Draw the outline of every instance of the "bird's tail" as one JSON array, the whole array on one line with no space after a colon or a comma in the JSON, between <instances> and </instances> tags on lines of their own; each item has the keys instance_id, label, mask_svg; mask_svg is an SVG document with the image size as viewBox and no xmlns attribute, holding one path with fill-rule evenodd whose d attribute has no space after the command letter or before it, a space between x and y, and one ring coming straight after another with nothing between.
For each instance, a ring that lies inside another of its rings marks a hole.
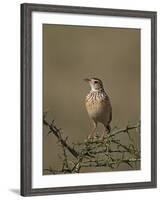
<instances>
[{"instance_id":1,"label":"bird's tail","mask_svg":"<svg viewBox=\"0 0 161 200\"><path fill-rule=\"evenodd\" d=\"M107 133L110 133L111 129L111 126L109 125L106 126Z\"/></svg>"}]
</instances>

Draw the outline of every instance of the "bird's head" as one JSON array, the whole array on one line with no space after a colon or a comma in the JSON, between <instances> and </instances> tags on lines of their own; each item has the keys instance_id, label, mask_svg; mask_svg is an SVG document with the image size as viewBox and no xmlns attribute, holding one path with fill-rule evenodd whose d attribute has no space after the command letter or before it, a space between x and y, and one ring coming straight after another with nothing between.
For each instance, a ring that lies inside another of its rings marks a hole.
<instances>
[{"instance_id":1,"label":"bird's head","mask_svg":"<svg viewBox=\"0 0 161 200\"><path fill-rule=\"evenodd\" d=\"M90 86L92 91L98 91L103 90L103 84L101 80L97 78L88 78L84 79L84 80L89 83Z\"/></svg>"}]
</instances>

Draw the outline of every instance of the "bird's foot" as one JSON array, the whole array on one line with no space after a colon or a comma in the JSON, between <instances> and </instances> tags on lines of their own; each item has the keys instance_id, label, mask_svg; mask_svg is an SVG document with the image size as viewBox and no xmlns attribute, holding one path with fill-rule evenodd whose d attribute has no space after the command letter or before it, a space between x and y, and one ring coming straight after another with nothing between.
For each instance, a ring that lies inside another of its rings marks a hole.
<instances>
[{"instance_id":1,"label":"bird's foot","mask_svg":"<svg viewBox=\"0 0 161 200\"><path fill-rule=\"evenodd\" d=\"M101 141L105 139L105 138L106 137L102 136L98 139Z\"/></svg>"},{"instance_id":2,"label":"bird's foot","mask_svg":"<svg viewBox=\"0 0 161 200\"><path fill-rule=\"evenodd\" d=\"M93 138L95 139L99 139L99 135L100 134L96 133Z\"/></svg>"},{"instance_id":3,"label":"bird's foot","mask_svg":"<svg viewBox=\"0 0 161 200\"><path fill-rule=\"evenodd\" d=\"M92 138L90 134L87 138L87 140L91 140Z\"/></svg>"},{"instance_id":4,"label":"bird's foot","mask_svg":"<svg viewBox=\"0 0 161 200\"><path fill-rule=\"evenodd\" d=\"M89 142L93 142L97 140L99 138L95 136L91 136L93 137L89 137L84 141Z\"/></svg>"},{"instance_id":5,"label":"bird's foot","mask_svg":"<svg viewBox=\"0 0 161 200\"><path fill-rule=\"evenodd\" d=\"M108 138L108 134L103 133L100 138L100 140L103 140Z\"/></svg>"}]
</instances>

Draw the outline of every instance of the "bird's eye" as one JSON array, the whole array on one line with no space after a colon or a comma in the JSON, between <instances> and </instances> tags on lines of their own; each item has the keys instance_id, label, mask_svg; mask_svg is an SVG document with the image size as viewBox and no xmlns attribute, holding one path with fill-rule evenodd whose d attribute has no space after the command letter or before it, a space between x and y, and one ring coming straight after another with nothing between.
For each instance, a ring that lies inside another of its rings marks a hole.
<instances>
[{"instance_id":1,"label":"bird's eye","mask_svg":"<svg viewBox=\"0 0 161 200\"><path fill-rule=\"evenodd\" d=\"M97 82L99 81L94 81L95 84L99 83Z\"/></svg>"}]
</instances>

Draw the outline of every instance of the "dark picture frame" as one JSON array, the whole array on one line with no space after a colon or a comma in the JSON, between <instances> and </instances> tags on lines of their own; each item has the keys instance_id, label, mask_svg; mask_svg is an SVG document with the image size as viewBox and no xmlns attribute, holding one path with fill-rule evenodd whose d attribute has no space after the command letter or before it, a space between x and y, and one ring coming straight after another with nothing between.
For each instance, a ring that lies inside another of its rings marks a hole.
<instances>
[{"instance_id":1,"label":"dark picture frame","mask_svg":"<svg viewBox=\"0 0 161 200\"><path fill-rule=\"evenodd\" d=\"M151 188L155 188L157 185L157 101L157 87L156 89L157 83L156 81L157 73L157 13L149 11L122 10L116 9L93 8L85 7L61 6L55 5L28 4L22 4L21 7L21 195L25 196L57 194L73 193L90 192L98 192L105 191L137 189ZM147 18L151 20L151 182L137 182L131 183L111 184L91 185L75 186L65 187L45 188L41 188L33 189L32 186L32 119L32 12L45 12L50 13L55 12L77 14L99 15L110 16L126 17L139 18Z\"/></svg>"}]
</instances>

